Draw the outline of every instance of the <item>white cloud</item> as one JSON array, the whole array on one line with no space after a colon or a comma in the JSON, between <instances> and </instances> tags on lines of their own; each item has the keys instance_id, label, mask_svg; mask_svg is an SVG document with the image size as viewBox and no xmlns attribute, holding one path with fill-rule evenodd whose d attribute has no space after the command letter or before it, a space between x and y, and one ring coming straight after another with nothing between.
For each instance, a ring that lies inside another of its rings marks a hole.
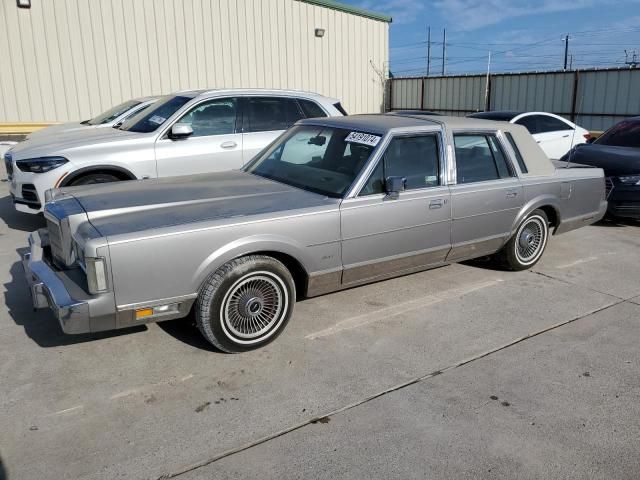
<instances>
[{"instance_id":1,"label":"white cloud","mask_svg":"<svg viewBox=\"0 0 640 480\"><path fill-rule=\"evenodd\" d=\"M526 0L485 0L481 2L477 0L437 0L433 5L438 9L445 20L446 24L454 26L458 30L472 30L497 24L509 19L526 16L569 11L601 6L608 2L604 0L575 0L569 1L547 0L536 1Z\"/></svg>"}]
</instances>

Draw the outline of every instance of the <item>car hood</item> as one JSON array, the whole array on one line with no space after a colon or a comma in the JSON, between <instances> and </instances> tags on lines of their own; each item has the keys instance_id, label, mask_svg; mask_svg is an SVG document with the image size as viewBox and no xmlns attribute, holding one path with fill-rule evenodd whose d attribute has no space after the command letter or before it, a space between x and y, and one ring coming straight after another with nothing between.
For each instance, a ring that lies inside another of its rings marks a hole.
<instances>
[{"instance_id":1,"label":"car hood","mask_svg":"<svg viewBox=\"0 0 640 480\"><path fill-rule=\"evenodd\" d=\"M46 156L65 156L69 151L78 150L92 149L102 145L115 143L133 139L140 138L141 134L134 132L130 132L112 128L88 128L64 132L54 135L44 135L29 139L19 143L10 150L14 160L18 160Z\"/></svg>"},{"instance_id":2,"label":"car hood","mask_svg":"<svg viewBox=\"0 0 640 480\"><path fill-rule=\"evenodd\" d=\"M299 189L240 171L227 172L149 180L130 181L59 189L53 192L53 201L64 201L64 197L73 197L86 212L89 220L102 235L107 237L207 221L210 225L222 225L226 223L237 223L239 219L269 218L281 215L285 211L317 209L325 210L329 207L338 207L339 200Z\"/></svg>"},{"instance_id":3,"label":"car hood","mask_svg":"<svg viewBox=\"0 0 640 480\"><path fill-rule=\"evenodd\" d=\"M69 132L88 128L93 126L91 125L83 124L80 122L69 122L65 123L57 124L37 130L28 135L27 140L38 139L44 137L44 136L55 135Z\"/></svg>"},{"instance_id":4,"label":"car hood","mask_svg":"<svg viewBox=\"0 0 640 480\"><path fill-rule=\"evenodd\" d=\"M605 176L613 176L640 173L640 149L628 147L621 147L593 144L578 145L560 160L565 162L568 158L573 163L593 166L602 168L605 172Z\"/></svg>"}]
</instances>

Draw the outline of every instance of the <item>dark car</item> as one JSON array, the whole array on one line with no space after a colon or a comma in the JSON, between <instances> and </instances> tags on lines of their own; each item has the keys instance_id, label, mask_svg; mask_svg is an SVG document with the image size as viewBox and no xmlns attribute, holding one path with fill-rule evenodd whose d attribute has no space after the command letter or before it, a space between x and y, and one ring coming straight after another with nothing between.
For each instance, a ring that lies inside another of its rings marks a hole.
<instances>
[{"instance_id":1,"label":"dark car","mask_svg":"<svg viewBox=\"0 0 640 480\"><path fill-rule=\"evenodd\" d=\"M606 131L592 143L577 146L564 156L561 161L598 167L602 168L605 173L607 189L607 198L609 203L608 212L609 216L640 219L640 116L623 120Z\"/></svg>"}]
</instances>

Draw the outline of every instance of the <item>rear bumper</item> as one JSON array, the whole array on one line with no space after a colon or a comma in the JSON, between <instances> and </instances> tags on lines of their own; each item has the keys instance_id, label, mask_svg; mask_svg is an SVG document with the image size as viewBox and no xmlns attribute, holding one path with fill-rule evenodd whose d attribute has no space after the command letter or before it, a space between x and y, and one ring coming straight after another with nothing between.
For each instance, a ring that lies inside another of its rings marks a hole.
<instances>
[{"instance_id":1,"label":"rear bumper","mask_svg":"<svg viewBox=\"0 0 640 480\"><path fill-rule=\"evenodd\" d=\"M48 236L46 230L42 229L29 235L30 252L23 256L22 263L30 292L34 309L49 308L58 320L63 331L68 334L87 333L91 331L90 310L90 305L87 300L74 298L65 284L60 273L54 270L46 261L43 247L48 246Z\"/></svg>"},{"instance_id":2,"label":"rear bumper","mask_svg":"<svg viewBox=\"0 0 640 480\"><path fill-rule=\"evenodd\" d=\"M585 226L592 224L601 220L607 212L607 201L601 200L597 212L591 212L587 214L571 218L561 221L559 225L554 232L554 234L561 234Z\"/></svg>"}]
</instances>

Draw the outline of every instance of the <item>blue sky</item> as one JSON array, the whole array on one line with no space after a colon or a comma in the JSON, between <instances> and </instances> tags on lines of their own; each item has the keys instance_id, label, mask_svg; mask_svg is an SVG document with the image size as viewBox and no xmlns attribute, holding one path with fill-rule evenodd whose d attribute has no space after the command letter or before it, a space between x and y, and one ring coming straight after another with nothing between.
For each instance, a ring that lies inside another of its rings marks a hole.
<instances>
[{"instance_id":1,"label":"blue sky","mask_svg":"<svg viewBox=\"0 0 640 480\"><path fill-rule=\"evenodd\" d=\"M440 74L442 67L442 29L447 28L446 74L486 72L488 52L492 51L492 71L520 71L562 69L564 57L564 35L569 34L569 52L573 57L573 68L624 66L625 49L631 53L636 49L640 62L640 0L442 0L426 1L412 0L341 0L346 3L391 15L393 19L390 29L390 67L395 76L425 75L426 67L426 49L427 26L431 26L432 50L431 74Z\"/></svg>"}]
</instances>

